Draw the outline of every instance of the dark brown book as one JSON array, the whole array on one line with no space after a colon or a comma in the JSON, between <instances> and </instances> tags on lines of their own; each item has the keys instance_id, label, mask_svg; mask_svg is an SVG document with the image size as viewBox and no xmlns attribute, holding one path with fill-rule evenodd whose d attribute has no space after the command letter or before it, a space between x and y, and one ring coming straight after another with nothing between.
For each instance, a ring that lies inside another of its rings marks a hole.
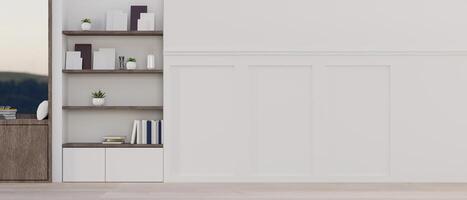
<instances>
[{"instance_id":1,"label":"dark brown book","mask_svg":"<svg viewBox=\"0 0 467 200\"><path fill-rule=\"evenodd\" d=\"M83 69L92 69L92 44L75 44L75 51L80 51L81 53L81 57L83 60Z\"/></svg>"},{"instance_id":2,"label":"dark brown book","mask_svg":"<svg viewBox=\"0 0 467 200\"><path fill-rule=\"evenodd\" d=\"M147 6L131 6L130 26L130 31L137 31L138 29L137 25L140 18L140 14L143 13L147 13Z\"/></svg>"}]
</instances>

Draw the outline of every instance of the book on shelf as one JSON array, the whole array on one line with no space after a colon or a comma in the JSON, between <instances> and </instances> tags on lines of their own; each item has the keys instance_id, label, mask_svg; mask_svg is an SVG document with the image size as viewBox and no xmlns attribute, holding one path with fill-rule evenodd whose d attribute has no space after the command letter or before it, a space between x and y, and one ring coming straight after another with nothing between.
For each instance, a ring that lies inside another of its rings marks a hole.
<instances>
[{"instance_id":1,"label":"book on shelf","mask_svg":"<svg viewBox=\"0 0 467 200\"><path fill-rule=\"evenodd\" d=\"M134 120L133 125L131 136L130 144L163 144L163 120Z\"/></svg>"},{"instance_id":2,"label":"book on shelf","mask_svg":"<svg viewBox=\"0 0 467 200\"><path fill-rule=\"evenodd\" d=\"M147 144L147 121L149 120L141 120L142 128L142 137L141 141L142 140L141 144Z\"/></svg>"},{"instance_id":3,"label":"book on shelf","mask_svg":"<svg viewBox=\"0 0 467 200\"><path fill-rule=\"evenodd\" d=\"M127 138L124 136L104 136L103 139L110 140L124 140Z\"/></svg>"},{"instance_id":4,"label":"book on shelf","mask_svg":"<svg viewBox=\"0 0 467 200\"><path fill-rule=\"evenodd\" d=\"M137 134L136 140L137 140L136 144L142 144L142 134L141 125L141 121L139 120L137 120L137 125L136 136Z\"/></svg>"},{"instance_id":5,"label":"book on shelf","mask_svg":"<svg viewBox=\"0 0 467 200\"><path fill-rule=\"evenodd\" d=\"M124 144L126 139L126 137L124 136L106 136L102 138L104 139L103 140L102 144Z\"/></svg>"},{"instance_id":6,"label":"book on shelf","mask_svg":"<svg viewBox=\"0 0 467 200\"><path fill-rule=\"evenodd\" d=\"M124 142L122 141L119 142L115 141L116 142L109 141L105 141L101 143L104 144L124 144Z\"/></svg>"},{"instance_id":7,"label":"book on shelf","mask_svg":"<svg viewBox=\"0 0 467 200\"><path fill-rule=\"evenodd\" d=\"M151 144L158 144L156 134L157 130L156 132L157 128L157 124L155 120L151 120L152 125L151 128L152 128L151 133Z\"/></svg>"},{"instance_id":8,"label":"book on shelf","mask_svg":"<svg viewBox=\"0 0 467 200\"><path fill-rule=\"evenodd\" d=\"M130 144L136 144L137 142L137 126L138 120L135 120L133 124L132 132L130 142Z\"/></svg>"},{"instance_id":9,"label":"book on shelf","mask_svg":"<svg viewBox=\"0 0 467 200\"><path fill-rule=\"evenodd\" d=\"M152 120L147 120L146 123L146 129L147 133L146 144L152 144Z\"/></svg>"},{"instance_id":10,"label":"book on shelf","mask_svg":"<svg viewBox=\"0 0 467 200\"><path fill-rule=\"evenodd\" d=\"M160 128L161 126L160 131L160 139L159 144L163 144L164 138L164 120L160 120Z\"/></svg>"}]
</instances>

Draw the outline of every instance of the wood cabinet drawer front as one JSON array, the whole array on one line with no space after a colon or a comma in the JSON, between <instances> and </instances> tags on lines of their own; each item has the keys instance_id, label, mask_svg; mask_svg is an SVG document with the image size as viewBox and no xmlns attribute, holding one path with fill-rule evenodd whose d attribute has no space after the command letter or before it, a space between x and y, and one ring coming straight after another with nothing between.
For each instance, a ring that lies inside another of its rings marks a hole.
<instances>
[{"instance_id":1,"label":"wood cabinet drawer front","mask_svg":"<svg viewBox=\"0 0 467 200\"><path fill-rule=\"evenodd\" d=\"M101 148L63 148L63 182L105 182L105 149Z\"/></svg>"},{"instance_id":2,"label":"wood cabinet drawer front","mask_svg":"<svg viewBox=\"0 0 467 200\"><path fill-rule=\"evenodd\" d=\"M0 125L0 181L44 181L48 180L48 125Z\"/></svg>"},{"instance_id":3,"label":"wood cabinet drawer front","mask_svg":"<svg viewBox=\"0 0 467 200\"><path fill-rule=\"evenodd\" d=\"M106 178L108 182L163 182L163 150L154 148L106 148Z\"/></svg>"}]
</instances>

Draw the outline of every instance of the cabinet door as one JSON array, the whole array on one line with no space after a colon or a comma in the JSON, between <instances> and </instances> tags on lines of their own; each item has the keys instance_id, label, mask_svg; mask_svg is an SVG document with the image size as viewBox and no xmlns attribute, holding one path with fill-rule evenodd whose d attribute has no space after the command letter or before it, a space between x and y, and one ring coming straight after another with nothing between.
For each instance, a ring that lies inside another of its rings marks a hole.
<instances>
[{"instance_id":1,"label":"cabinet door","mask_svg":"<svg viewBox=\"0 0 467 200\"><path fill-rule=\"evenodd\" d=\"M108 148L106 151L106 181L111 182L163 182L163 150L155 148Z\"/></svg>"},{"instance_id":2,"label":"cabinet door","mask_svg":"<svg viewBox=\"0 0 467 200\"><path fill-rule=\"evenodd\" d=\"M0 126L0 181L46 181L48 178L48 130L48 126L38 125L25 126L23 125L8 125L4 126Z\"/></svg>"},{"instance_id":3,"label":"cabinet door","mask_svg":"<svg viewBox=\"0 0 467 200\"><path fill-rule=\"evenodd\" d=\"M105 182L105 148L63 148L63 182Z\"/></svg>"}]
</instances>

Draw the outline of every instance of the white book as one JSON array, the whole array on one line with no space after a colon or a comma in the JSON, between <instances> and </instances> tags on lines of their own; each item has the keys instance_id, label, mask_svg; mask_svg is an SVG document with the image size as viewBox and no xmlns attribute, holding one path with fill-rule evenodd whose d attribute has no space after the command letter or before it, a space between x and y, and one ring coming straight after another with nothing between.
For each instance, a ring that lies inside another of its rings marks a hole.
<instances>
[{"instance_id":1,"label":"white book","mask_svg":"<svg viewBox=\"0 0 467 200\"><path fill-rule=\"evenodd\" d=\"M138 31L154 31L155 29L155 13L142 13L140 14L140 18L138 21Z\"/></svg>"},{"instance_id":2,"label":"white book","mask_svg":"<svg viewBox=\"0 0 467 200\"><path fill-rule=\"evenodd\" d=\"M109 31L113 30L114 24L114 16L120 12L121 11L115 10L110 10L112 11L107 11L106 16L106 30Z\"/></svg>"},{"instance_id":3,"label":"white book","mask_svg":"<svg viewBox=\"0 0 467 200\"><path fill-rule=\"evenodd\" d=\"M160 144L160 133L159 135L160 130L159 132L160 127L159 120L157 120L155 121L156 125L156 144Z\"/></svg>"},{"instance_id":4,"label":"white book","mask_svg":"<svg viewBox=\"0 0 467 200\"><path fill-rule=\"evenodd\" d=\"M102 138L102 139L107 140L125 140L126 138L126 136L105 136L103 137Z\"/></svg>"},{"instance_id":5,"label":"white book","mask_svg":"<svg viewBox=\"0 0 467 200\"><path fill-rule=\"evenodd\" d=\"M161 124L161 133L160 144L163 144L164 142L163 143L164 139L164 121L163 120L159 120L161 121L160 126Z\"/></svg>"},{"instance_id":6,"label":"white book","mask_svg":"<svg viewBox=\"0 0 467 200\"><path fill-rule=\"evenodd\" d=\"M147 25L145 20L139 19L137 21L137 30L140 31L147 31Z\"/></svg>"},{"instance_id":7,"label":"white book","mask_svg":"<svg viewBox=\"0 0 467 200\"><path fill-rule=\"evenodd\" d=\"M142 144L147 144L147 120L142 120Z\"/></svg>"},{"instance_id":8,"label":"white book","mask_svg":"<svg viewBox=\"0 0 467 200\"><path fill-rule=\"evenodd\" d=\"M104 144L124 144L124 142L123 141L119 142L109 142L105 141L101 143Z\"/></svg>"},{"instance_id":9,"label":"white book","mask_svg":"<svg viewBox=\"0 0 467 200\"><path fill-rule=\"evenodd\" d=\"M115 16L114 17L114 25L113 30L118 31L127 31L128 29L128 14L123 12Z\"/></svg>"},{"instance_id":10,"label":"white book","mask_svg":"<svg viewBox=\"0 0 467 200\"><path fill-rule=\"evenodd\" d=\"M137 126L138 120L134 120L132 132L131 136L131 140L130 143L132 144L136 144L137 142L136 138L137 136Z\"/></svg>"},{"instance_id":11,"label":"white book","mask_svg":"<svg viewBox=\"0 0 467 200\"><path fill-rule=\"evenodd\" d=\"M126 31L127 29L128 15L122 11L120 10L109 10L111 11L107 11L106 18L106 30L111 31Z\"/></svg>"},{"instance_id":12,"label":"white book","mask_svg":"<svg viewBox=\"0 0 467 200\"><path fill-rule=\"evenodd\" d=\"M93 69L98 70L110 70L115 69L116 65L116 50L113 48L100 48L99 50L94 52L93 61Z\"/></svg>"},{"instance_id":13,"label":"white book","mask_svg":"<svg viewBox=\"0 0 467 200\"><path fill-rule=\"evenodd\" d=\"M109 69L111 70L116 68L116 49L114 48L99 48L99 52L103 52L105 63L105 69Z\"/></svg>"},{"instance_id":14,"label":"white book","mask_svg":"<svg viewBox=\"0 0 467 200\"><path fill-rule=\"evenodd\" d=\"M96 70L101 70L106 68L106 66L105 53L103 52L98 51L94 51L93 56L93 69Z\"/></svg>"},{"instance_id":15,"label":"white book","mask_svg":"<svg viewBox=\"0 0 467 200\"><path fill-rule=\"evenodd\" d=\"M142 133L141 122L140 120L136 120L137 122L137 144L142 144Z\"/></svg>"},{"instance_id":16,"label":"white book","mask_svg":"<svg viewBox=\"0 0 467 200\"><path fill-rule=\"evenodd\" d=\"M151 120L151 125L152 129L151 134L151 140L152 138L151 144L157 144L157 128L156 126L157 124L155 120Z\"/></svg>"},{"instance_id":17,"label":"white book","mask_svg":"<svg viewBox=\"0 0 467 200\"><path fill-rule=\"evenodd\" d=\"M65 68L67 69L74 70L81 70L82 68L82 63L81 52L77 51L67 51L66 54Z\"/></svg>"}]
</instances>

